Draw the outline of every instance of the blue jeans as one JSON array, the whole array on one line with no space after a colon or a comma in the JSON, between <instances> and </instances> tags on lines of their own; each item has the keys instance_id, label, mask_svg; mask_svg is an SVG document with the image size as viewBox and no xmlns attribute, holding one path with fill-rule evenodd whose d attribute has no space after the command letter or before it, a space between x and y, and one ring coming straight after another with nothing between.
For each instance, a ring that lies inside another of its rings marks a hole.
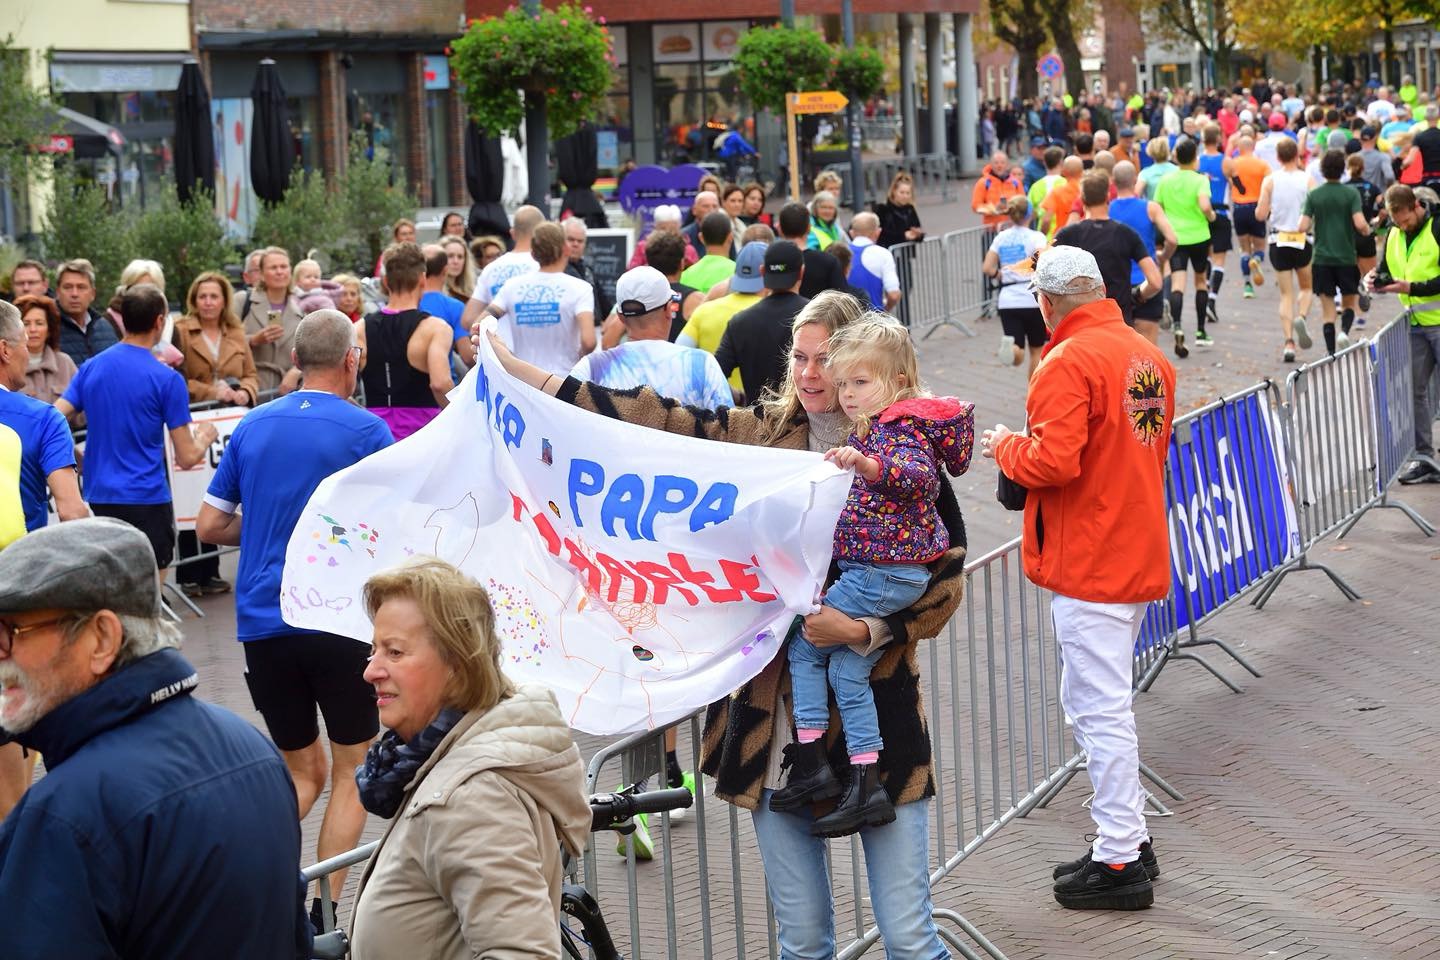
<instances>
[{"instance_id":1,"label":"blue jeans","mask_svg":"<svg viewBox=\"0 0 1440 960\"><path fill-rule=\"evenodd\" d=\"M781 960L832 960L836 952L832 893L827 883L829 850L826 839L810 836L812 817L808 812L776 813L769 809L770 790L764 790L752 818L764 867L767 890L776 917ZM895 806L896 821L888 825L862 827L860 833L874 917L880 930L887 960L947 960L951 956L940 940L931 914L932 903L928 880L928 799Z\"/></svg>"},{"instance_id":2,"label":"blue jeans","mask_svg":"<svg viewBox=\"0 0 1440 960\"><path fill-rule=\"evenodd\" d=\"M827 687L834 692L846 738L847 751L851 756L884 748L868 676L883 649L865 656L846 646L815 647L797 630L790 639L788 657L791 671L794 720L797 728L825 730L829 719ZM929 582L929 571L920 564L864 564L841 560L841 575L826 591L823 603L851 617L886 616L911 605L923 594Z\"/></svg>"},{"instance_id":3,"label":"blue jeans","mask_svg":"<svg viewBox=\"0 0 1440 960\"><path fill-rule=\"evenodd\" d=\"M1409 329L1413 380L1412 387L1416 453L1424 455L1434 456L1433 435L1433 423L1435 412L1428 395L1429 381L1440 359L1440 325L1421 326L1413 324Z\"/></svg>"}]
</instances>

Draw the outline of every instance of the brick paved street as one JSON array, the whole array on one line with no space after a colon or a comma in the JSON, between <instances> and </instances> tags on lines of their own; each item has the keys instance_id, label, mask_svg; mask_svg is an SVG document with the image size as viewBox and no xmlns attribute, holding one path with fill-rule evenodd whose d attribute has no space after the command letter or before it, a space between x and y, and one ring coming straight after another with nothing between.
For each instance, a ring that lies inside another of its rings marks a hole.
<instances>
[{"instance_id":1,"label":"brick paved street","mask_svg":"<svg viewBox=\"0 0 1440 960\"><path fill-rule=\"evenodd\" d=\"M1006 827L937 887L936 905L965 914L1011 958L1419 958L1440 955L1440 745L1433 731L1440 708L1440 661L1434 656L1440 543L1425 538L1397 511L1380 511L1364 520L1345 543L1321 543L1315 557L1333 565L1365 598L1348 604L1321 574L1292 575L1265 611L1236 607L1213 622L1216 633L1236 643L1266 676L1244 679L1245 695L1234 696L1196 665L1175 661L1138 705L1143 758L1188 798L1173 805L1175 817L1151 822L1163 872L1154 909L1140 914L1075 914L1058 909L1049 895L1050 865L1079 854L1090 822L1081 804L1089 790L1083 774L1047 809ZM699 956L701 907L716 911L715 954L734 957L732 869L742 876L747 956L765 956L765 911L759 868L746 814L736 818L742 857L734 866L729 855L730 809L712 801L706 827L711 889L704 898L693 880L697 830L693 815L675 830L678 859L691 864L668 897L659 865L639 866L644 896L642 956L663 956L665 899L676 903L681 957ZM1231 258L1214 349L1177 362L1182 411L1268 376L1283 378L1273 282L1254 301L1241 300L1238 267ZM998 321L979 320L975 339L945 328L921 344L923 370L933 390L977 401L979 425L1022 423L1023 372L997 365ZM186 651L202 672L201 694L258 721L245 690L230 597L204 600L205 620L186 619ZM994 467L978 458L970 473L956 482L974 556L1015 537L1019 523L994 502ZM620 859L605 853L600 897L617 932L628 930ZM976 218L959 202L937 209L921 198L922 217L933 234L973 224ZM1440 487L1400 488L1399 495L1431 520L1440 519ZM844 931L852 901L849 881L837 882L837 910ZM1237 681L1244 673L1216 651L1201 654ZM847 845L837 844L834 868L838 879L850 873ZM1396 310L1393 299L1377 301L1371 331ZM306 861L312 860L316 817L306 824ZM580 737L588 757L602 742Z\"/></svg>"}]
</instances>

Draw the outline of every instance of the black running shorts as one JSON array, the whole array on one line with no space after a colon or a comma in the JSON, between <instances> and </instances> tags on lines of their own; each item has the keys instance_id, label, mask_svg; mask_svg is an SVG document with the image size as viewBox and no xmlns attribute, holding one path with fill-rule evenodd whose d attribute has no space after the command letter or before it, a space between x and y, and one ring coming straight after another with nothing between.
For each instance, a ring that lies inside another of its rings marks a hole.
<instances>
[{"instance_id":1,"label":"black running shorts","mask_svg":"<svg viewBox=\"0 0 1440 960\"><path fill-rule=\"evenodd\" d=\"M294 633L243 642L247 682L255 708L262 714L274 744L282 751L295 751L310 746L319 736L316 707L324 718L329 740L342 745L354 745L372 740L380 728L373 687L363 679L370 645L343 637L321 633Z\"/></svg>"}]
</instances>

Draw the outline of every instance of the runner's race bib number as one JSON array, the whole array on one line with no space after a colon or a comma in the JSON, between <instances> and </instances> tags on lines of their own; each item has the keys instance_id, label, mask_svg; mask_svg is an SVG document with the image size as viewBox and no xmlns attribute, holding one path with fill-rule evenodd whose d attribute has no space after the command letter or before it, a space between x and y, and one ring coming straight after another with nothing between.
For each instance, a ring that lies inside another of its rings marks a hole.
<instances>
[{"instance_id":1,"label":"runner's race bib number","mask_svg":"<svg viewBox=\"0 0 1440 960\"><path fill-rule=\"evenodd\" d=\"M1304 249L1308 241L1307 233L1299 231L1276 231L1275 246L1296 249Z\"/></svg>"}]
</instances>

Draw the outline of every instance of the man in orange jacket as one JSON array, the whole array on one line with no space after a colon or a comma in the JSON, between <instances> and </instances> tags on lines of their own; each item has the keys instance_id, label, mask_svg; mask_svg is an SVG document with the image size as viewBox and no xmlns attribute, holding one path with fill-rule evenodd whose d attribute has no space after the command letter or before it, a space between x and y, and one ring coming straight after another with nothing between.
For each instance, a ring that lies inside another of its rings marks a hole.
<instances>
[{"instance_id":1,"label":"man in orange jacket","mask_svg":"<svg viewBox=\"0 0 1440 960\"><path fill-rule=\"evenodd\" d=\"M1098 836L1091 850L1078 860L1056 868L1054 894L1059 905L1075 909L1141 909L1153 903L1152 880L1159 872L1145 823L1132 696L1133 651L1147 603L1168 595L1171 577L1163 475L1174 412L1175 370L1160 349L1125 324L1118 304L1105 298L1103 277L1092 253L1075 247L1057 247L1040 253L1031 285L1051 336L1031 381L1027 402L1028 432L1018 435L1000 424L982 435L982 455L993 458L1004 475L1027 489L1022 542L1024 567L1028 579L1053 591L1052 615L1063 662L1061 701L1084 751L1095 794L1091 809Z\"/></svg>"},{"instance_id":2,"label":"man in orange jacket","mask_svg":"<svg viewBox=\"0 0 1440 960\"><path fill-rule=\"evenodd\" d=\"M984 225L991 226L1008 222L1008 203L1011 198L1025 196L1021 171L1012 168L1009 157L1003 152L997 151L982 172L972 192L972 211L982 214Z\"/></svg>"}]
</instances>

